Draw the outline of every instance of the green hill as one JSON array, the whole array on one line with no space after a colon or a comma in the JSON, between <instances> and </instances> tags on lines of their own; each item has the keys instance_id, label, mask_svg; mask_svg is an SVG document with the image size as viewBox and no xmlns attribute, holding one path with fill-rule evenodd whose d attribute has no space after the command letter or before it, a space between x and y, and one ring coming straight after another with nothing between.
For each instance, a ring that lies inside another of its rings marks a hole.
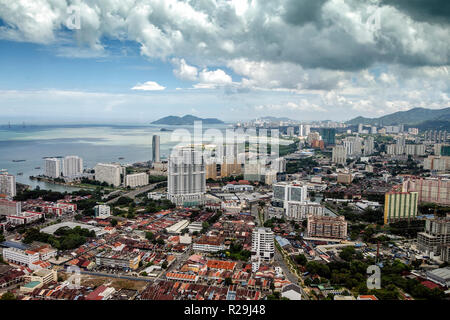
<instances>
[{"instance_id":1,"label":"green hill","mask_svg":"<svg viewBox=\"0 0 450 320\"><path fill-rule=\"evenodd\" d=\"M439 109L414 108L407 111L403 111L397 112L377 118L372 118L358 117L348 121L347 120L347 124L352 125L357 125L361 123L367 125L383 126L390 125L396 125L400 124L409 125L418 125L428 120L428 126L433 125L432 121L446 122L450 122L450 106L449 108ZM439 125L440 126L444 125L441 122Z\"/></svg>"}]
</instances>

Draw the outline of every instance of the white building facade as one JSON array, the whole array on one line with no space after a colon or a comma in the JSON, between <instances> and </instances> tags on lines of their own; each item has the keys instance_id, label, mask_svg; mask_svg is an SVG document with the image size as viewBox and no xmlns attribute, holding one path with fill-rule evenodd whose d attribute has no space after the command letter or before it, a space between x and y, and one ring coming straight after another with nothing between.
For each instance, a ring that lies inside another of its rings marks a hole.
<instances>
[{"instance_id":1,"label":"white building facade","mask_svg":"<svg viewBox=\"0 0 450 320\"><path fill-rule=\"evenodd\" d=\"M333 163L345 165L347 156L346 149L343 145L336 145L336 146L332 148L332 161Z\"/></svg>"},{"instance_id":2,"label":"white building facade","mask_svg":"<svg viewBox=\"0 0 450 320\"><path fill-rule=\"evenodd\" d=\"M325 208L318 203L308 202L288 202L286 208L285 215L288 220L300 221L306 219L308 215L321 216L325 215Z\"/></svg>"},{"instance_id":3,"label":"white building facade","mask_svg":"<svg viewBox=\"0 0 450 320\"><path fill-rule=\"evenodd\" d=\"M59 178L61 175L61 163L60 159L56 158L46 158L45 161L45 171L44 175L51 178Z\"/></svg>"},{"instance_id":4,"label":"white building facade","mask_svg":"<svg viewBox=\"0 0 450 320\"><path fill-rule=\"evenodd\" d=\"M63 176L66 177L71 177L79 175L83 173L83 159L77 156L72 155L74 156L66 156L63 160Z\"/></svg>"},{"instance_id":5,"label":"white building facade","mask_svg":"<svg viewBox=\"0 0 450 320\"><path fill-rule=\"evenodd\" d=\"M112 164L98 163L95 167L95 180L108 183L109 185L120 186L121 182L121 177L122 169L121 165L117 164Z\"/></svg>"},{"instance_id":6,"label":"white building facade","mask_svg":"<svg viewBox=\"0 0 450 320\"><path fill-rule=\"evenodd\" d=\"M105 219L111 216L110 209L111 208L107 205L98 205L94 207L95 217L99 219Z\"/></svg>"},{"instance_id":7,"label":"white building facade","mask_svg":"<svg viewBox=\"0 0 450 320\"><path fill-rule=\"evenodd\" d=\"M27 250L23 250L16 248L4 248L3 251L3 259L11 263L30 267L33 263L39 261L40 257L39 252L36 252Z\"/></svg>"},{"instance_id":8,"label":"white building facade","mask_svg":"<svg viewBox=\"0 0 450 320\"><path fill-rule=\"evenodd\" d=\"M14 175L8 174L7 172L3 172L1 173L0 174L0 194L6 194L7 197L12 197L16 196L16 179Z\"/></svg>"},{"instance_id":9,"label":"white building facade","mask_svg":"<svg viewBox=\"0 0 450 320\"><path fill-rule=\"evenodd\" d=\"M174 150L169 158L168 179L168 199L177 205L194 205L203 203L206 190L206 174L204 158L201 151L188 147L185 147Z\"/></svg>"},{"instance_id":10,"label":"white building facade","mask_svg":"<svg viewBox=\"0 0 450 320\"><path fill-rule=\"evenodd\" d=\"M134 188L141 186L147 185L149 182L149 177L147 173L143 172L144 173L138 173L126 175L125 180L125 184L127 187Z\"/></svg>"},{"instance_id":11,"label":"white building facade","mask_svg":"<svg viewBox=\"0 0 450 320\"><path fill-rule=\"evenodd\" d=\"M251 252L252 256L252 269L256 272L259 268L261 261L268 262L272 262L274 255L274 234L270 228L255 228L252 233L252 248Z\"/></svg>"}]
</instances>

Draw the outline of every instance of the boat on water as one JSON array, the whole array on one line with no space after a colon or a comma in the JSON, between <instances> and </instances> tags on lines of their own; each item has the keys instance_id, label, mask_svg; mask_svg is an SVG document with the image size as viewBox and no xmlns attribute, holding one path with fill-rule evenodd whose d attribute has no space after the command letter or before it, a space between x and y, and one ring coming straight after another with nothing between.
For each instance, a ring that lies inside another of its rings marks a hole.
<instances>
[{"instance_id":1,"label":"boat on water","mask_svg":"<svg viewBox=\"0 0 450 320\"><path fill-rule=\"evenodd\" d=\"M33 169L41 169L41 167L36 167Z\"/></svg>"},{"instance_id":2,"label":"boat on water","mask_svg":"<svg viewBox=\"0 0 450 320\"><path fill-rule=\"evenodd\" d=\"M23 175L23 172L20 172L16 174L19 176Z\"/></svg>"},{"instance_id":3,"label":"boat on water","mask_svg":"<svg viewBox=\"0 0 450 320\"><path fill-rule=\"evenodd\" d=\"M118 157L119 161L120 160L126 159L123 157Z\"/></svg>"},{"instance_id":4,"label":"boat on water","mask_svg":"<svg viewBox=\"0 0 450 320\"><path fill-rule=\"evenodd\" d=\"M12 162L24 162L27 160L18 159L20 160L12 160Z\"/></svg>"}]
</instances>

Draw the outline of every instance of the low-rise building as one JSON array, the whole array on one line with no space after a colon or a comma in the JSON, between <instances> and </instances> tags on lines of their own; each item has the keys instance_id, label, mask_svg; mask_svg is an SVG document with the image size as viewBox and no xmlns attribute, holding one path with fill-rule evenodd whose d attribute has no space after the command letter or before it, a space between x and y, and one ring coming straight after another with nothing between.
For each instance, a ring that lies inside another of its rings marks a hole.
<instances>
[{"instance_id":1,"label":"low-rise building","mask_svg":"<svg viewBox=\"0 0 450 320\"><path fill-rule=\"evenodd\" d=\"M224 239L218 237L210 236L203 235L203 236L196 240L193 245L193 249L194 251L207 252L215 252L219 251L224 250L227 248L224 244L223 241Z\"/></svg>"},{"instance_id":2,"label":"low-rise building","mask_svg":"<svg viewBox=\"0 0 450 320\"><path fill-rule=\"evenodd\" d=\"M155 192L149 192L147 195L148 198L154 200L158 200L167 199L167 195L165 193Z\"/></svg>"},{"instance_id":3,"label":"low-rise building","mask_svg":"<svg viewBox=\"0 0 450 320\"><path fill-rule=\"evenodd\" d=\"M182 229L183 230L189 226L189 221L187 220L181 220L177 222L169 227L166 228L166 231L170 234L178 234L182 233Z\"/></svg>"},{"instance_id":4,"label":"low-rise building","mask_svg":"<svg viewBox=\"0 0 450 320\"><path fill-rule=\"evenodd\" d=\"M283 287L281 291L281 296L290 300L302 300L301 289L298 285L294 284L291 283L284 286Z\"/></svg>"},{"instance_id":5,"label":"low-rise building","mask_svg":"<svg viewBox=\"0 0 450 320\"><path fill-rule=\"evenodd\" d=\"M339 173L337 176L337 181L338 183L347 184L351 184L352 180L352 174L350 173Z\"/></svg>"},{"instance_id":6,"label":"low-rise building","mask_svg":"<svg viewBox=\"0 0 450 320\"><path fill-rule=\"evenodd\" d=\"M444 287L450 287L450 267L445 267L447 268L441 268L429 271L426 274L428 279Z\"/></svg>"},{"instance_id":7,"label":"low-rise building","mask_svg":"<svg viewBox=\"0 0 450 320\"><path fill-rule=\"evenodd\" d=\"M111 208L107 205L98 205L94 207L95 217L99 219L105 219L111 216L110 209Z\"/></svg>"},{"instance_id":8,"label":"low-rise building","mask_svg":"<svg viewBox=\"0 0 450 320\"><path fill-rule=\"evenodd\" d=\"M203 229L202 222L193 222L189 224L188 228L190 233L196 232L200 232Z\"/></svg>"},{"instance_id":9,"label":"low-rise building","mask_svg":"<svg viewBox=\"0 0 450 320\"><path fill-rule=\"evenodd\" d=\"M36 270L30 275L25 277L26 282L27 281L36 281L40 282L44 285L46 285L52 282L57 282L57 271L56 271L52 269L47 269L43 268L41 269Z\"/></svg>"},{"instance_id":10,"label":"low-rise building","mask_svg":"<svg viewBox=\"0 0 450 320\"><path fill-rule=\"evenodd\" d=\"M328 238L343 239L347 239L347 223L344 216L333 217L327 216L318 216L308 215L307 220L307 233L308 237Z\"/></svg>"},{"instance_id":11,"label":"low-rise building","mask_svg":"<svg viewBox=\"0 0 450 320\"><path fill-rule=\"evenodd\" d=\"M139 253L129 252L121 252L107 251L103 251L95 256L97 265L100 266L112 268L118 268L135 270L139 267L140 257Z\"/></svg>"},{"instance_id":12,"label":"low-rise building","mask_svg":"<svg viewBox=\"0 0 450 320\"><path fill-rule=\"evenodd\" d=\"M108 287L104 285L102 285L98 287L93 291L87 295L86 295L85 299L88 300L109 300L116 291L113 287Z\"/></svg>"},{"instance_id":13,"label":"low-rise building","mask_svg":"<svg viewBox=\"0 0 450 320\"><path fill-rule=\"evenodd\" d=\"M36 221L44 217L44 213L38 212L29 211L25 211L17 215L10 215L6 217L8 223L9 223L15 226L17 225L21 225L31 223Z\"/></svg>"},{"instance_id":14,"label":"low-rise building","mask_svg":"<svg viewBox=\"0 0 450 320\"><path fill-rule=\"evenodd\" d=\"M238 184L228 184L223 187L222 186L222 191L229 192L244 192L248 191L251 192L255 189L254 188L252 185Z\"/></svg>"},{"instance_id":15,"label":"low-rise building","mask_svg":"<svg viewBox=\"0 0 450 320\"><path fill-rule=\"evenodd\" d=\"M7 288L7 287L15 285L23 281L25 276L25 273L21 270L17 268L12 267L12 266L0 264L0 288Z\"/></svg>"},{"instance_id":16,"label":"low-rise building","mask_svg":"<svg viewBox=\"0 0 450 320\"><path fill-rule=\"evenodd\" d=\"M8 248L4 248L3 251L3 258L4 260L14 264L30 267L32 266L34 262L36 262L40 260L40 256L39 252L37 252L29 250L24 250L17 248L10 247Z\"/></svg>"}]
</instances>

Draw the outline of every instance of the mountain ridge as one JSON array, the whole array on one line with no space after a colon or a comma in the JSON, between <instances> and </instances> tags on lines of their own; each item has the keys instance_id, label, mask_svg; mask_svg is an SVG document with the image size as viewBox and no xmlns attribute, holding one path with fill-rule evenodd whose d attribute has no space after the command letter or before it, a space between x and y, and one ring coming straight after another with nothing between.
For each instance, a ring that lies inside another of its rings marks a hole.
<instances>
[{"instance_id":1,"label":"mountain ridge","mask_svg":"<svg viewBox=\"0 0 450 320\"><path fill-rule=\"evenodd\" d=\"M405 111L401 111L390 114L377 118L367 118L360 116L350 120L345 123L353 125L365 124L366 125L375 125L379 126L392 125L404 124L405 125L418 125L426 121L450 121L450 107L442 109L415 108Z\"/></svg>"}]
</instances>

